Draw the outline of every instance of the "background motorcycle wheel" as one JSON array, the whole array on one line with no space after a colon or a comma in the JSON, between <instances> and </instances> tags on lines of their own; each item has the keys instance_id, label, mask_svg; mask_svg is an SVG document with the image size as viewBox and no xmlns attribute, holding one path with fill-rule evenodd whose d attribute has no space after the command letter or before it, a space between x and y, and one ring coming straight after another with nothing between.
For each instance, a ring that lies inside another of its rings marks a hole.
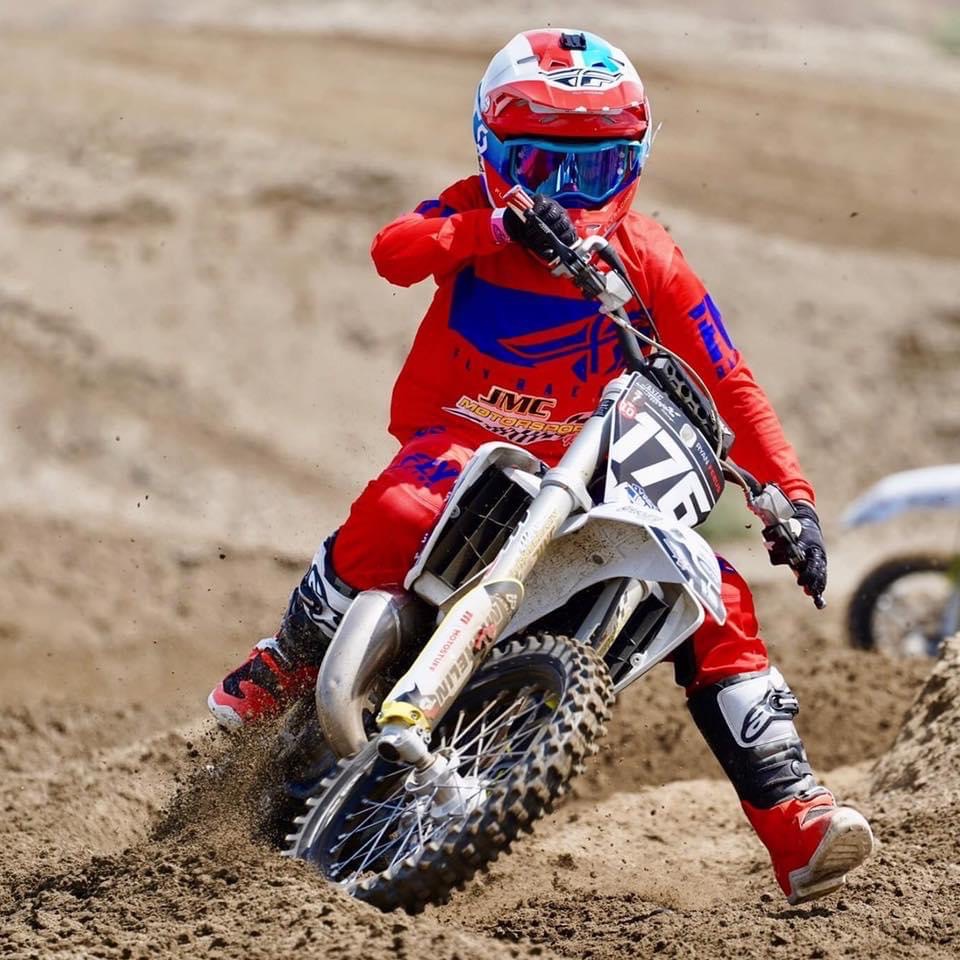
<instances>
[{"instance_id":1,"label":"background motorcycle wheel","mask_svg":"<svg viewBox=\"0 0 960 960\"><path fill-rule=\"evenodd\" d=\"M613 700L612 685L604 663L592 648L567 638L540 634L496 648L432 734L431 748L458 754L457 770L471 781L475 808L465 816L433 817L429 811L432 797L418 799L403 788L409 769L380 759L373 741L354 757L342 761L322 785L322 792L308 800L306 813L297 819L286 855L305 859L352 895L387 911L399 908L417 914L429 903L442 903L509 846L521 831L528 831L565 791L568 781L582 771L585 758L596 750L595 741L603 734Z\"/></svg>"},{"instance_id":2,"label":"background motorcycle wheel","mask_svg":"<svg viewBox=\"0 0 960 960\"><path fill-rule=\"evenodd\" d=\"M880 564L866 575L854 592L847 610L848 637L853 648L876 650L898 656L935 656L943 639L943 614L956 587L949 573L954 562L950 557L920 554L895 557Z\"/></svg>"}]
</instances>

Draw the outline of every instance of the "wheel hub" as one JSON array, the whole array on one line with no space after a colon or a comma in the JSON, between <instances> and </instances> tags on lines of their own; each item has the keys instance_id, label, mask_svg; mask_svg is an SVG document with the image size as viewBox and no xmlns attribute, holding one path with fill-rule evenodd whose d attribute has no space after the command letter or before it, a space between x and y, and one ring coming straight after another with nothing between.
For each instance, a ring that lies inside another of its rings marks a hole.
<instances>
[{"instance_id":1,"label":"wheel hub","mask_svg":"<svg viewBox=\"0 0 960 960\"><path fill-rule=\"evenodd\" d=\"M479 776L464 776L459 773L460 758L456 751L436 752L432 763L424 769L413 769L405 780L405 791L425 801L425 812L435 820L466 816L483 805L488 793L482 788Z\"/></svg>"}]
</instances>

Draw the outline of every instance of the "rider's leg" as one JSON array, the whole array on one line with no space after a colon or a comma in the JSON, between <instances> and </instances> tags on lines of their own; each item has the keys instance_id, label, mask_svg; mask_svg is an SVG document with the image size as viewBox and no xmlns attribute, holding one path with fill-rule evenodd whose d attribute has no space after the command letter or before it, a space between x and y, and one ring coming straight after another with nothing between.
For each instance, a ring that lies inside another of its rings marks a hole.
<instances>
[{"instance_id":1,"label":"rider's leg","mask_svg":"<svg viewBox=\"0 0 960 960\"><path fill-rule=\"evenodd\" d=\"M844 883L846 873L863 862L873 849L870 827L858 811L837 805L831 793L817 783L793 721L800 707L776 667L770 667L747 583L729 564L721 560L723 587L722 595L729 617L722 628L708 619L675 659L678 682L686 688L690 713L738 793L744 812L770 854L777 880L792 904L812 899L834 891Z\"/></svg>"},{"instance_id":2,"label":"rider's leg","mask_svg":"<svg viewBox=\"0 0 960 960\"><path fill-rule=\"evenodd\" d=\"M359 590L392 585L401 585L428 532L432 528L457 477L474 452L474 447L460 443L446 429L437 428L413 439L404 445L382 474L371 482L352 506L347 520L338 532L331 558L339 575Z\"/></svg>"},{"instance_id":3,"label":"rider's leg","mask_svg":"<svg viewBox=\"0 0 960 960\"><path fill-rule=\"evenodd\" d=\"M349 517L337 533L322 545L298 587L294 591L276 636L258 642L242 665L228 675L208 696L208 706L220 725L231 729L276 714L312 687L321 660L344 613L359 590L401 584L425 536L433 524L456 477L472 453L472 448L456 443L445 431L427 433L406 443L380 476L371 481L351 507Z\"/></svg>"},{"instance_id":4,"label":"rider's leg","mask_svg":"<svg viewBox=\"0 0 960 960\"><path fill-rule=\"evenodd\" d=\"M293 700L310 690L315 680L320 660L325 652L343 614L357 592L335 576L330 563L331 536L318 550L306 574L292 593L276 634L257 643L240 666L227 675L208 696L208 708L222 727L234 729L251 722L275 715Z\"/></svg>"}]
</instances>

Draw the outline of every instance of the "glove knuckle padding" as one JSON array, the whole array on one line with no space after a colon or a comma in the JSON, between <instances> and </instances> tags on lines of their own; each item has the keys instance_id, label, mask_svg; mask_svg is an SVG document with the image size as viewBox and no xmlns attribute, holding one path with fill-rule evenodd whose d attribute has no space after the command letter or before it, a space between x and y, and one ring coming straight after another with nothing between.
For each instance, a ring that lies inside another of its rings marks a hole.
<instances>
[{"instance_id":1,"label":"glove knuckle padding","mask_svg":"<svg viewBox=\"0 0 960 960\"><path fill-rule=\"evenodd\" d=\"M544 235L539 225L531 218L523 220L508 206L503 215L503 226L508 236L543 259L552 260L557 254L555 247ZM572 223L565 209L558 202L536 193L533 197L533 207L532 212L540 222L551 230L560 242L570 246L575 242L577 235Z\"/></svg>"},{"instance_id":2,"label":"glove knuckle padding","mask_svg":"<svg viewBox=\"0 0 960 960\"><path fill-rule=\"evenodd\" d=\"M813 594L822 593L826 586L827 559L819 518L814 508L805 502L794 503L795 513L790 525L796 524L800 529L795 534L795 541L803 553L803 563L794 566L799 584ZM784 565L790 562L790 544L777 527L764 528L763 536L770 545L769 559L772 565Z\"/></svg>"},{"instance_id":3,"label":"glove knuckle padding","mask_svg":"<svg viewBox=\"0 0 960 960\"><path fill-rule=\"evenodd\" d=\"M570 235L575 233L567 211L556 201L538 195L534 207L534 211L554 232L564 243L571 243Z\"/></svg>"},{"instance_id":4,"label":"glove knuckle padding","mask_svg":"<svg viewBox=\"0 0 960 960\"><path fill-rule=\"evenodd\" d=\"M811 506L802 503L796 505L797 517L801 526L801 532L798 539L804 551L805 558L799 582L813 593L822 593L826 586L827 561L826 552L818 515Z\"/></svg>"}]
</instances>

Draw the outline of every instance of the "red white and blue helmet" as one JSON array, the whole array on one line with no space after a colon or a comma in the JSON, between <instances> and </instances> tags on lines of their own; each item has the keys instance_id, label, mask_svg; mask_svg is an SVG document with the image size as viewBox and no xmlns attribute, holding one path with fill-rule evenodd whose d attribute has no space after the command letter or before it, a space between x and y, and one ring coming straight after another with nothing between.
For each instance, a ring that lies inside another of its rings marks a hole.
<instances>
[{"instance_id":1,"label":"red white and blue helmet","mask_svg":"<svg viewBox=\"0 0 960 960\"><path fill-rule=\"evenodd\" d=\"M637 72L623 52L594 34L575 30L545 29L520 33L493 57L479 85L474 114L474 134L482 179L492 206L503 206L505 193L517 183L527 191L552 197L568 210L582 232L612 233L629 210L653 139L650 105Z\"/></svg>"}]
</instances>

